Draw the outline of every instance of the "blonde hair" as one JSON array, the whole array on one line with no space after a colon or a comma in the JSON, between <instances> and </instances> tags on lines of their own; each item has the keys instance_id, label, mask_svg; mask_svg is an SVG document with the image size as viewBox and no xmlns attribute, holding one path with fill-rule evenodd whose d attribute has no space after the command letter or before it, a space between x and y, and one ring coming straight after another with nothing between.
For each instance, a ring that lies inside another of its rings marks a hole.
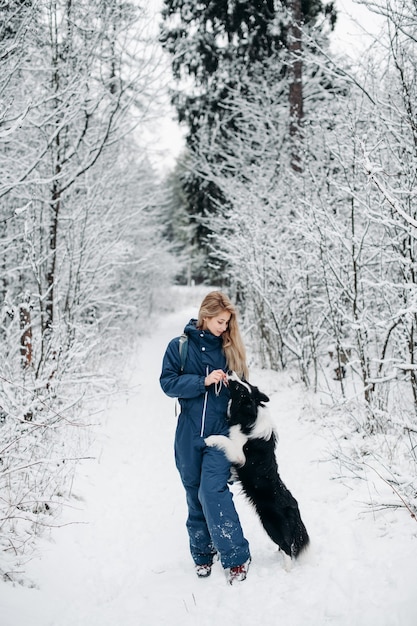
<instances>
[{"instance_id":1,"label":"blonde hair","mask_svg":"<svg viewBox=\"0 0 417 626\"><path fill-rule=\"evenodd\" d=\"M198 315L197 328L203 328L204 324L204 318L212 318L218 316L224 311L230 312L230 318L227 330L222 334L223 348L226 358L228 368L235 371L238 375L248 379L248 368L246 362L246 352L240 332L237 319L237 313L235 308L228 297L223 293L219 291L214 291L207 294L201 303Z\"/></svg>"}]
</instances>

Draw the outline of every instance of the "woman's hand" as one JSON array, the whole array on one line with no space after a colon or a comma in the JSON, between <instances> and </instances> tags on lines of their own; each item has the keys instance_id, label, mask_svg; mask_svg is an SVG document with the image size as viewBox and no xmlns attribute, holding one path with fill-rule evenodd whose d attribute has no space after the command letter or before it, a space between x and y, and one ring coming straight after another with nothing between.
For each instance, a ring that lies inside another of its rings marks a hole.
<instances>
[{"instance_id":1,"label":"woman's hand","mask_svg":"<svg viewBox=\"0 0 417 626\"><path fill-rule=\"evenodd\" d=\"M208 376L206 376L204 383L206 387L207 387L213 384L216 384L222 381L224 382L227 380L227 376L225 372L220 369L212 371Z\"/></svg>"}]
</instances>

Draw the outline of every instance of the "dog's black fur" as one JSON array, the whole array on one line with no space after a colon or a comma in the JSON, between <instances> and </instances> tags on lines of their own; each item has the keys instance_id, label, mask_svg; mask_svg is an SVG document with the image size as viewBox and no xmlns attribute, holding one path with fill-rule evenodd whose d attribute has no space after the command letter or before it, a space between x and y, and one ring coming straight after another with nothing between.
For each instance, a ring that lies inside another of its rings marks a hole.
<instances>
[{"instance_id":1,"label":"dog's black fur","mask_svg":"<svg viewBox=\"0 0 417 626\"><path fill-rule=\"evenodd\" d=\"M241 379L232 371L228 376L228 382L231 398L229 405L228 416L230 431L229 437L216 435L206 438L206 444L223 449L230 461L235 464L236 471L244 492L254 507L268 536L290 557L295 558L309 545L309 536L301 518L297 502L280 478L275 453L277 437L267 416L263 414L264 404L270 399L256 387Z\"/></svg>"}]
</instances>

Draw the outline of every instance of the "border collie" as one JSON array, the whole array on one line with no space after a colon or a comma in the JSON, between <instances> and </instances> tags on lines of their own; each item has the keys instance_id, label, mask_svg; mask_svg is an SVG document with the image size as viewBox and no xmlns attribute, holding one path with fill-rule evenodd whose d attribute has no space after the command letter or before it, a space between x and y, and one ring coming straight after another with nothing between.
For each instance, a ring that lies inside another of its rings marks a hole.
<instances>
[{"instance_id":1,"label":"border collie","mask_svg":"<svg viewBox=\"0 0 417 626\"><path fill-rule=\"evenodd\" d=\"M235 468L245 494L254 507L266 532L282 551L291 558L295 558L309 545L309 536L301 518L297 502L280 478L275 453L277 436L269 419L264 403L270 399L256 387L240 379L235 372L228 372L228 385L231 397L228 409L229 436L219 435L211 435L204 440L207 445L221 449Z\"/></svg>"}]
</instances>

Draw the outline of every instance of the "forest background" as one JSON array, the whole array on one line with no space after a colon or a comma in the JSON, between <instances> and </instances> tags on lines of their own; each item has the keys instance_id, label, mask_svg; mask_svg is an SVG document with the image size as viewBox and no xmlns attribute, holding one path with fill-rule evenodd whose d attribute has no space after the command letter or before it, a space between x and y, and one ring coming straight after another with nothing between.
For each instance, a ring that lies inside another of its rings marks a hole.
<instances>
[{"instance_id":1,"label":"forest background","mask_svg":"<svg viewBox=\"0 0 417 626\"><path fill-rule=\"evenodd\" d=\"M238 305L252 366L288 371L321 399L320 418L337 420L342 437L334 453L345 470L362 478L369 457L381 478L395 490L395 507L405 507L414 517L417 509L417 332L416 199L417 149L416 3L384 0L362 2L380 23L380 30L355 60L330 46L338 8L320 0L208 1L164 0L157 27L148 3L101 0L12 0L0 3L0 348L0 573L5 580L19 579L36 546L36 536L56 518L71 495L71 483L78 461L89 454L90 427L120 383L126 349L151 322L153 313L170 309L165 297L168 285L201 283L224 288ZM156 170L146 146L166 101L166 82L185 137L185 147L169 174ZM166 77L166 55L171 60L173 80Z\"/></svg>"}]
</instances>

